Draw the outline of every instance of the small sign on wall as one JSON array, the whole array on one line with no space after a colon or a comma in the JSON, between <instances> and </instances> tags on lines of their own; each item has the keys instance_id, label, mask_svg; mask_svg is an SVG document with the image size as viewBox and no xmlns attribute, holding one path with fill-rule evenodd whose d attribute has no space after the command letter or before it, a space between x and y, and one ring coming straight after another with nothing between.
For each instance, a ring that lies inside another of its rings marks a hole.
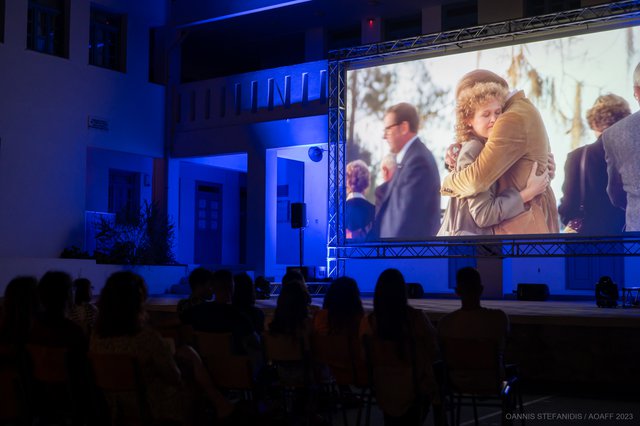
<instances>
[{"instance_id":1,"label":"small sign on wall","mask_svg":"<svg viewBox=\"0 0 640 426\"><path fill-rule=\"evenodd\" d=\"M109 124L107 120L106 119L90 115L89 117L88 115L88 128L103 131L109 131Z\"/></svg>"}]
</instances>

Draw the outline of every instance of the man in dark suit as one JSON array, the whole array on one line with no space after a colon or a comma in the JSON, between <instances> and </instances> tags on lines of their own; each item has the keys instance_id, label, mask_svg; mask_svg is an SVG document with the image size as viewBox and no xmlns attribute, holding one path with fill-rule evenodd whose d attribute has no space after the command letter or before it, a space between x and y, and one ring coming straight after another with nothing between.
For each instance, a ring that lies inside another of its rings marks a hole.
<instances>
[{"instance_id":1,"label":"man in dark suit","mask_svg":"<svg viewBox=\"0 0 640 426\"><path fill-rule=\"evenodd\" d=\"M384 138L388 142L390 150L396 156L397 168L382 199L374 224L374 236L385 239L415 240L426 239L436 235L440 224L440 197L439 193L440 181L435 159L429 150L417 136L419 121L418 113L414 106L407 103L401 103L388 108L384 118Z\"/></svg>"},{"instance_id":2,"label":"man in dark suit","mask_svg":"<svg viewBox=\"0 0 640 426\"><path fill-rule=\"evenodd\" d=\"M629 232L640 231L640 111L621 120L603 132L602 137L607 165L608 180L607 191L613 205L625 209L625 216L626 220L625 231ZM634 96L640 103L640 63L634 70Z\"/></svg>"}]
</instances>

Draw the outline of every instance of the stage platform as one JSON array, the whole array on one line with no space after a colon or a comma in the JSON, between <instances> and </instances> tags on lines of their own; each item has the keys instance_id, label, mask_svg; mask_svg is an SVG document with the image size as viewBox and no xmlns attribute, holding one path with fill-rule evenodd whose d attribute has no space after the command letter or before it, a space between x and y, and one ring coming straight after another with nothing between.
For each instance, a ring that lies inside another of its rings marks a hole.
<instances>
[{"instance_id":1,"label":"stage platform","mask_svg":"<svg viewBox=\"0 0 640 426\"><path fill-rule=\"evenodd\" d=\"M512 324L536 324L541 325L548 324L559 325L627 327L640 328L640 307L614 308L598 308L593 300L565 301L555 301L485 300L481 302L486 308L501 309L509 315ZM460 304L459 300L449 296L441 298L435 298L409 299L410 305L425 312L433 322L437 322L442 316L459 308ZM150 311L173 312L179 299L186 296L168 295L154 295L149 298L148 307ZM264 310L267 316L275 309L277 296L273 296L266 300L257 300L255 305ZM365 311L369 312L373 310L373 298L364 296L362 300ZM313 297L313 305L322 306L322 297Z\"/></svg>"},{"instance_id":2,"label":"stage platform","mask_svg":"<svg viewBox=\"0 0 640 426\"><path fill-rule=\"evenodd\" d=\"M595 395L610 393L640 396L640 364L637 357L640 352L640 308L598 308L593 300L567 301L546 301L542 302L511 300L487 300L482 302L485 307L504 310L511 320L511 333L505 358L509 361L518 363L525 384L529 389L546 392L586 392ZM176 303L183 296L171 295L156 295L150 297L147 307L152 325L162 331L177 327ZM460 301L448 295L444 298L409 299L411 306L423 310L435 325L442 316L458 308ZM269 299L257 301L256 305L265 311L268 322L276 306L276 296ZM363 306L368 313L373 309L373 297L363 297ZM314 297L312 304L321 307L322 297Z\"/></svg>"}]
</instances>

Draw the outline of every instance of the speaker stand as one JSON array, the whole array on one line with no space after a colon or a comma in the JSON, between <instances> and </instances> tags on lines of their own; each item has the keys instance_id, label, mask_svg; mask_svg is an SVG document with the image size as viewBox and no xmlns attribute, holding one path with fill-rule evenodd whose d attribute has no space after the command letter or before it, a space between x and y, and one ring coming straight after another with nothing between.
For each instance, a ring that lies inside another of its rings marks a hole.
<instances>
[{"instance_id":1,"label":"speaker stand","mask_svg":"<svg viewBox=\"0 0 640 426\"><path fill-rule=\"evenodd\" d=\"M300 270L302 270L302 268L304 261L304 234L303 232L304 228L300 227L299 230L299 262Z\"/></svg>"}]
</instances>

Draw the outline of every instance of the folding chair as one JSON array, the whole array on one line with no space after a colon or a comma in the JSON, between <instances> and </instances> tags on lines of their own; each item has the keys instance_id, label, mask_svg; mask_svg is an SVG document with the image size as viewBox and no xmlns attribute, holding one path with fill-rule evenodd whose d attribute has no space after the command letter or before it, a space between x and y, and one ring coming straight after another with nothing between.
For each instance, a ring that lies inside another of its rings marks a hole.
<instances>
[{"instance_id":1,"label":"folding chair","mask_svg":"<svg viewBox=\"0 0 640 426\"><path fill-rule=\"evenodd\" d=\"M398 344L394 341L380 339L375 336L367 335L363 337L363 342L369 378L376 400L383 413L395 416L401 415L401 413L394 413L403 405L416 410L420 425L426 419L431 401L425 388L426 382L432 376L431 365L423 361L428 358L426 340L419 338L411 340L405 342L403 349L406 356L400 357L398 353ZM368 426L370 419L370 414L368 411L366 423ZM435 380L433 385L435 389Z\"/></svg>"},{"instance_id":2,"label":"folding chair","mask_svg":"<svg viewBox=\"0 0 640 426\"><path fill-rule=\"evenodd\" d=\"M193 332L195 348L201 357L205 366L209 373L213 382L218 388L231 392L239 392L245 400L253 400L254 383L253 379L251 362L249 357L245 355L237 355L233 353L232 337L231 333Z\"/></svg>"},{"instance_id":3,"label":"folding chair","mask_svg":"<svg viewBox=\"0 0 640 426\"><path fill-rule=\"evenodd\" d=\"M136 425L144 426L154 424L150 412L147 400L145 387L137 360L133 356L120 354L89 353L89 357L92 367L96 385L102 392L109 408L111 425Z\"/></svg>"},{"instance_id":4,"label":"folding chair","mask_svg":"<svg viewBox=\"0 0 640 426\"><path fill-rule=\"evenodd\" d=\"M312 376L311 361L309 352L306 348L303 337L293 338L282 335L273 335L267 332L263 336L263 340L267 365L276 372L276 380L270 386L281 397L285 413L288 417L302 415L306 418L312 415L314 400L315 396L313 387L314 383ZM303 405L302 413L297 407L298 402Z\"/></svg>"},{"instance_id":5,"label":"folding chair","mask_svg":"<svg viewBox=\"0 0 640 426\"><path fill-rule=\"evenodd\" d=\"M27 392L27 386L26 373L17 350L13 345L4 344L0 344L0 396L0 425L8 424L15 425L31 425L31 420Z\"/></svg>"},{"instance_id":6,"label":"folding chair","mask_svg":"<svg viewBox=\"0 0 640 426\"><path fill-rule=\"evenodd\" d=\"M460 424L460 411L462 406L472 406L475 424L479 425L478 414L478 407L500 407L502 411L502 417L504 422L507 413L511 412L517 407L522 414L523 406L519 380L515 366L504 366L502 360L501 353L497 342L483 340L452 338L441 338L441 347L445 368L445 381L444 385L448 400L451 424Z\"/></svg>"},{"instance_id":7,"label":"folding chair","mask_svg":"<svg viewBox=\"0 0 640 426\"><path fill-rule=\"evenodd\" d=\"M82 422L81 408L78 399L80 390L75 385L70 374L69 355L69 348L32 344L27 344L26 349L28 355L32 394L32 406L36 422L53 423L59 423Z\"/></svg>"},{"instance_id":8,"label":"folding chair","mask_svg":"<svg viewBox=\"0 0 640 426\"><path fill-rule=\"evenodd\" d=\"M371 390L368 379L366 367L360 346L360 341L358 337L345 334L335 334L329 335L313 334L311 344L313 361L321 366L326 366L330 370L332 381L330 385L332 395L338 394L337 402L342 410L344 426L348 424L347 413L347 408L344 403L345 395L341 390L353 387L360 389L358 397L359 403L356 425L360 425L362 416L362 409L364 405L368 409L371 403Z\"/></svg>"}]
</instances>

